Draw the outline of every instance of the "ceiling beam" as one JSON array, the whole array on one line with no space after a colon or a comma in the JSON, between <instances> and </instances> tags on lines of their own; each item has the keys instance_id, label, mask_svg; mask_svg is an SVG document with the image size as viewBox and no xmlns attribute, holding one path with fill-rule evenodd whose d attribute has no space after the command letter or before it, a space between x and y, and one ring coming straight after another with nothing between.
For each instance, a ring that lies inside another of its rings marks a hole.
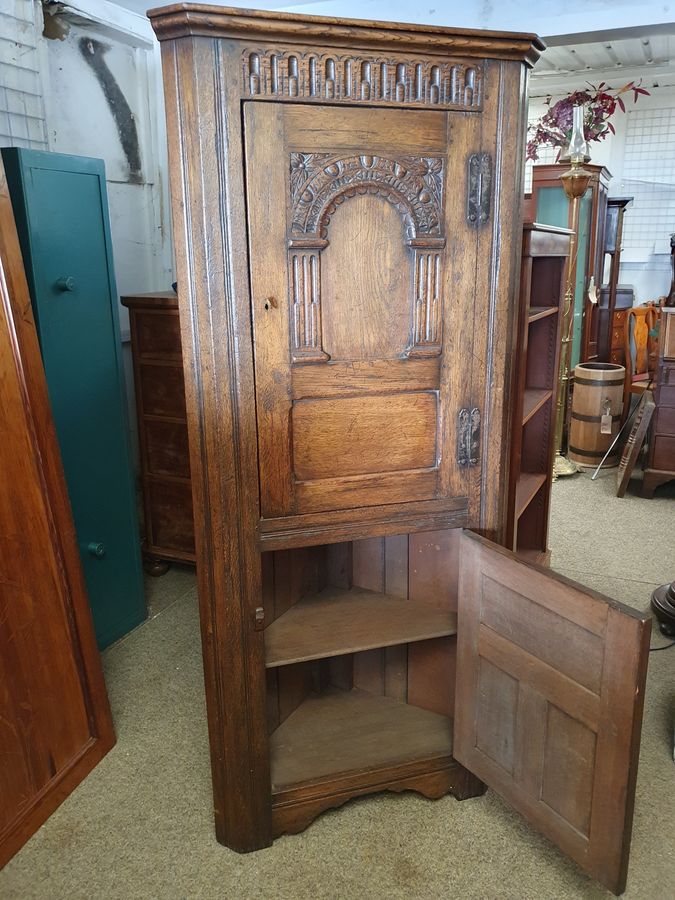
<instances>
[{"instance_id":1,"label":"ceiling beam","mask_svg":"<svg viewBox=\"0 0 675 900\"><path fill-rule=\"evenodd\" d=\"M604 42L628 39L635 37L652 37L656 35L670 35L675 34L675 22L663 24L639 26L598 31L574 33L562 35L558 34L549 36L542 36L545 43L550 47Z\"/></svg>"}]
</instances>

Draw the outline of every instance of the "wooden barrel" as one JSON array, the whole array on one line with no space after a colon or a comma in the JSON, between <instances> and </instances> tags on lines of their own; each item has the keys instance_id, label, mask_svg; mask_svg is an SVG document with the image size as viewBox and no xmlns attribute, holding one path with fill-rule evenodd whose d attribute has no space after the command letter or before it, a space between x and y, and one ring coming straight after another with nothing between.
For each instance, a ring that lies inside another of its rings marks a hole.
<instances>
[{"instance_id":1,"label":"wooden barrel","mask_svg":"<svg viewBox=\"0 0 675 900\"><path fill-rule=\"evenodd\" d=\"M582 466L597 468L619 430L622 411L625 368L616 364L600 362L587 362L576 366L574 372L574 385L568 449L569 458ZM619 449L618 444L603 464L603 468L617 466L619 459ZM611 417L611 433L601 433L601 417L608 410Z\"/></svg>"}]
</instances>

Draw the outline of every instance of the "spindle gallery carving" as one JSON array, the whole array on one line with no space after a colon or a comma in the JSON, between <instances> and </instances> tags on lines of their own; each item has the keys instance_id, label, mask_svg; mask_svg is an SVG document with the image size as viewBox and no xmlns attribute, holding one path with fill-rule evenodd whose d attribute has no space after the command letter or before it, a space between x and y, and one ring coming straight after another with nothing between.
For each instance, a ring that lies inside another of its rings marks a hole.
<instances>
[{"instance_id":1,"label":"spindle gallery carving","mask_svg":"<svg viewBox=\"0 0 675 900\"><path fill-rule=\"evenodd\" d=\"M276 49L249 49L244 50L242 62L244 92L251 96L272 96L279 99L301 99L306 101L358 103L450 109L479 110L482 104L482 71L480 65L461 61L411 60L401 56L371 57L338 54L330 52L314 53Z\"/></svg>"},{"instance_id":2,"label":"spindle gallery carving","mask_svg":"<svg viewBox=\"0 0 675 900\"><path fill-rule=\"evenodd\" d=\"M405 355L411 357L439 355L441 349L442 327L442 252L445 245L443 230L444 158L403 156L394 158L365 154L344 156L328 153L310 153L292 152L290 158L291 219L289 242L289 275L293 314L292 355L293 362L322 362L330 358L321 345L321 251L327 246L330 220L337 207L350 197L367 194L381 195L398 210L405 224L406 242L413 250L411 287L412 291L411 340Z\"/></svg>"}]
</instances>

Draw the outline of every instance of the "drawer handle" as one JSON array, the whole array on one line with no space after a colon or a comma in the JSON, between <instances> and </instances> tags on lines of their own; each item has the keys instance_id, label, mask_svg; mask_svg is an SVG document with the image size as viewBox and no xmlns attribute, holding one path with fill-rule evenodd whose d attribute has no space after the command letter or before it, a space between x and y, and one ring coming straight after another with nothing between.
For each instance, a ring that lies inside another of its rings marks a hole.
<instances>
[{"instance_id":1,"label":"drawer handle","mask_svg":"<svg viewBox=\"0 0 675 900\"><path fill-rule=\"evenodd\" d=\"M55 285L56 289L61 292L73 292L75 289L75 279L71 276L61 276L56 280Z\"/></svg>"},{"instance_id":2,"label":"drawer handle","mask_svg":"<svg viewBox=\"0 0 675 900\"><path fill-rule=\"evenodd\" d=\"M105 545L101 542L88 542L87 549L90 554L96 558L100 559L106 556L106 549Z\"/></svg>"}]
</instances>

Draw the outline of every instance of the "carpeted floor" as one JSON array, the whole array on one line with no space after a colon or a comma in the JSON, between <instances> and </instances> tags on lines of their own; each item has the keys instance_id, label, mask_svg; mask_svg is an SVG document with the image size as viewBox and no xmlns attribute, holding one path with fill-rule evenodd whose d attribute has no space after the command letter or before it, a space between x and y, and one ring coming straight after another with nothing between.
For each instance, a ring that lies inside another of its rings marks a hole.
<instances>
[{"instance_id":1,"label":"carpeted floor","mask_svg":"<svg viewBox=\"0 0 675 900\"><path fill-rule=\"evenodd\" d=\"M459 803L450 797L432 803L416 795L375 795L323 815L301 835L280 839L268 850L242 857L218 845L213 837L208 757L194 578L191 570L175 568L165 577L148 581L152 618L103 655L118 737L117 746L0 874L0 896L5 900L85 900L203 898L305 900L361 898L518 898L596 898L609 896L490 792L482 798ZM585 474L555 484L551 532L552 566L570 576L639 609L647 609L652 588L675 577L675 490L665 487L650 502L631 494L621 501L613 496L614 471L592 484ZM658 900L675 897L675 765L672 760L675 687L675 648L651 654L627 900ZM653 645L667 642L655 631Z\"/></svg>"}]
</instances>

